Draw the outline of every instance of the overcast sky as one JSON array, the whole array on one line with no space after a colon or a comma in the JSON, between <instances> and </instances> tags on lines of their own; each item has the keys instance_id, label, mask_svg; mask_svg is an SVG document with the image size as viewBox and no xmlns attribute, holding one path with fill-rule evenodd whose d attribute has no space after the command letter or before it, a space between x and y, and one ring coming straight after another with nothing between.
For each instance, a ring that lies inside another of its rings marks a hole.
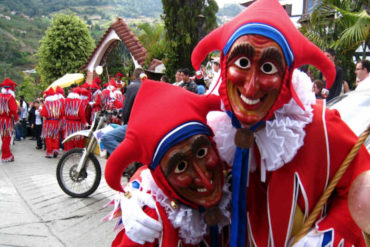
<instances>
[{"instance_id":1,"label":"overcast sky","mask_svg":"<svg viewBox=\"0 0 370 247\"><path fill-rule=\"evenodd\" d=\"M244 1L242 0L216 0L216 1L220 8L222 8L225 3L236 3L238 4Z\"/></svg>"}]
</instances>

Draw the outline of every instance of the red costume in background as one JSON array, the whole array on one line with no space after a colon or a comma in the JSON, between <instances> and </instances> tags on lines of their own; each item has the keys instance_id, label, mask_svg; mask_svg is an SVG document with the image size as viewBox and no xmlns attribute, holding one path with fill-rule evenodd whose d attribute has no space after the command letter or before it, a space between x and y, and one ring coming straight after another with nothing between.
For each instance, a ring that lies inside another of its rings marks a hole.
<instances>
[{"instance_id":1,"label":"red costume in background","mask_svg":"<svg viewBox=\"0 0 370 247\"><path fill-rule=\"evenodd\" d=\"M80 88L75 88L72 93L71 92L65 100L64 109L65 122L64 135L66 137L72 134L83 129L86 123L85 112L85 106L83 101L78 97L81 92ZM64 150L67 151L74 148L84 148L84 140L82 136L78 136L69 141L64 143Z\"/></svg>"},{"instance_id":2,"label":"red costume in background","mask_svg":"<svg viewBox=\"0 0 370 247\"><path fill-rule=\"evenodd\" d=\"M98 84L99 82L100 84L100 80L97 76L92 83L91 86L91 88L95 90L91 97L91 102L88 104L90 104L92 109L91 112L90 123L92 123L95 113L100 111L102 108L102 93Z\"/></svg>"},{"instance_id":3,"label":"red costume in background","mask_svg":"<svg viewBox=\"0 0 370 247\"><path fill-rule=\"evenodd\" d=\"M2 162L7 162L14 161L14 157L10 150L10 144L12 135L14 131L14 121L17 121L19 117L17 113L17 105L16 101L14 97L14 89L17 84L12 81L7 77L0 85L3 88L0 94L0 134L2 138L2 156L1 158Z\"/></svg>"},{"instance_id":4,"label":"red costume in background","mask_svg":"<svg viewBox=\"0 0 370 247\"><path fill-rule=\"evenodd\" d=\"M63 117L64 113L63 101L56 96L54 91L51 87L50 89L44 92L45 96L46 96L44 104L41 111L41 116L45 118L42 131L42 136L45 140L46 148L46 157L50 158L51 157L56 157L59 153L60 143L60 139L61 121Z\"/></svg>"}]
</instances>

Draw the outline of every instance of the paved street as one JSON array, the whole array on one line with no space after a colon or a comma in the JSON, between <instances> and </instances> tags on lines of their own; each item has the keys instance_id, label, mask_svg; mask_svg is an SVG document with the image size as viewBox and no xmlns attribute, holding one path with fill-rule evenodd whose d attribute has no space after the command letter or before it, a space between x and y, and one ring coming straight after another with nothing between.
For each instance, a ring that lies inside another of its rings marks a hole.
<instances>
[{"instance_id":1,"label":"paved street","mask_svg":"<svg viewBox=\"0 0 370 247\"><path fill-rule=\"evenodd\" d=\"M116 222L102 222L102 218L110 212L111 208L102 208L115 193L107 186L103 176L99 189L88 198L75 199L68 196L60 189L55 176L57 159L44 159L45 151L35 149L36 142L31 140L24 140L17 143L12 147L12 151L15 156L15 162L7 163L0 163L0 246L51 246L55 247L64 246L109 246L116 233L112 231ZM103 172L106 161L100 159Z\"/></svg>"}]
</instances>

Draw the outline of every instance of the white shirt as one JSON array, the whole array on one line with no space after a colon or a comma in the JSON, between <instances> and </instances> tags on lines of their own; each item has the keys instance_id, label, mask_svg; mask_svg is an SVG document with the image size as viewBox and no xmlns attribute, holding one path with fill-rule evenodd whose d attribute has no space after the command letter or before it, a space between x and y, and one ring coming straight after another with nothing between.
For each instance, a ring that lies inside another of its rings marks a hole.
<instances>
[{"instance_id":1,"label":"white shirt","mask_svg":"<svg viewBox=\"0 0 370 247\"><path fill-rule=\"evenodd\" d=\"M35 124L37 125L41 125L42 123L40 112L41 112L41 106L40 109L36 109L35 112Z\"/></svg>"},{"instance_id":2,"label":"white shirt","mask_svg":"<svg viewBox=\"0 0 370 247\"><path fill-rule=\"evenodd\" d=\"M370 74L369 76L360 82L356 88L355 91L370 90Z\"/></svg>"},{"instance_id":3,"label":"white shirt","mask_svg":"<svg viewBox=\"0 0 370 247\"><path fill-rule=\"evenodd\" d=\"M27 118L28 113L27 109L27 105L25 101L23 101L21 108L21 113L20 117L23 119Z\"/></svg>"}]
</instances>

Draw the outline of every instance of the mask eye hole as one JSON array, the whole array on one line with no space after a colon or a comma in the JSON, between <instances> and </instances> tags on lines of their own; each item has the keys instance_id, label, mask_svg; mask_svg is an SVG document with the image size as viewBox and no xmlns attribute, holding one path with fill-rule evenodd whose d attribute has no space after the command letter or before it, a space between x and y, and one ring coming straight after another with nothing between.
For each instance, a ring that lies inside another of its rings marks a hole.
<instances>
[{"instance_id":1,"label":"mask eye hole","mask_svg":"<svg viewBox=\"0 0 370 247\"><path fill-rule=\"evenodd\" d=\"M200 148L197 152L196 157L200 159L205 157L207 155L208 151L208 149L206 148Z\"/></svg>"},{"instance_id":2,"label":"mask eye hole","mask_svg":"<svg viewBox=\"0 0 370 247\"><path fill-rule=\"evenodd\" d=\"M249 59L246 57L241 57L239 58L233 63L237 66L242 69L246 69L250 68L251 64Z\"/></svg>"},{"instance_id":3,"label":"mask eye hole","mask_svg":"<svg viewBox=\"0 0 370 247\"><path fill-rule=\"evenodd\" d=\"M269 62L264 62L266 63L262 64L261 69L261 71L267 74L273 74L279 71L277 70L276 66L273 63Z\"/></svg>"},{"instance_id":4,"label":"mask eye hole","mask_svg":"<svg viewBox=\"0 0 370 247\"><path fill-rule=\"evenodd\" d=\"M176 167L174 172L177 174L184 172L187 168L188 166L188 162L183 160L179 162Z\"/></svg>"}]
</instances>

